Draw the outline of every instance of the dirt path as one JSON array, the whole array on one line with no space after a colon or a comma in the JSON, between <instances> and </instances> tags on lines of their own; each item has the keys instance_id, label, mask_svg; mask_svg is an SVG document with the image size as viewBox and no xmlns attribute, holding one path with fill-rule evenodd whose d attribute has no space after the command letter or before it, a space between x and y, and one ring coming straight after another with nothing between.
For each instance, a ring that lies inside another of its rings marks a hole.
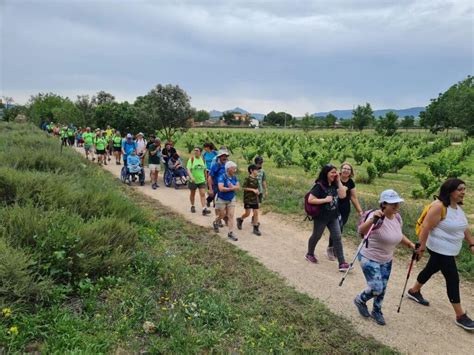
<instances>
[{"instance_id":1,"label":"dirt path","mask_svg":"<svg viewBox=\"0 0 474 355\"><path fill-rule=\"evenodd\" d=\"M396 313L402 289L405 282L409 256L403 259L395 258L391 277L385 298L383 310L387 323L383 328L371 320L361 318L352 302L355 295L365 288L365 280L358 264L349 275L342 287L337 287L342 275L337 269L337 263L329 261L324 255L328 237L323 237L317 248L316 253L320 262L316 265L308 263L304 258L311 225L308 221L299 225L283 219L278 215L269 213L261 217L261 237L254 236L248 221L244 222L243 230L235 232L240 240L232 243L254 256L268 268L278 273L286 279L288 284L305 293L324 302L333 312L345 317L354 325L361 334L371 335L378 340L405 353L454 354L472 354L474 350L474 333L467 332L454 324L453 312L447 298L444 280L439 274L432 278L423 291L424 296L431 301L430 307L423 307L405 298L400 314ZM198 225L211 227L212 217L203 217L200 213L190 214L189 192L187 189L177 190L165 187L160 178L160 187L156 190L152 190L149 183L147 170L147 184L143 187L138 186L134 188L151 197ZM464 307L474 316L474 289L472 284L463 281L461 288L461 297ZM344 245L346 258L351 259L355 252L355 246L346 241ZM109 164L104 168L119 177L120 166ZM411 284L427 259L415 267L408 285ZM236 211L239 215L243 210L242 204L238 202ZM226 228L218 234L226 239Z\"/></svg>"}]
</instances>

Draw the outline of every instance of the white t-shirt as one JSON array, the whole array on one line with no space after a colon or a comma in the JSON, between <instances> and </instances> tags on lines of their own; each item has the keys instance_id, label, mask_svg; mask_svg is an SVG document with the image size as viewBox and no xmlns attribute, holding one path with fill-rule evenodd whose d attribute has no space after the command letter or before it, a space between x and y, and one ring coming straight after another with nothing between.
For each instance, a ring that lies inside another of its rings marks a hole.
<instances>
[{"instance_id":1,"label":"white t-shirt","mask_svg":"<svg viewBox=\"0 0 474 355\"><path fill-rule=\"evenodd\" d=\"M364 246L361 251L362 256L379 263L386 263L393 259L393 254L396 247L402 240L403 236L402 229L402 220L400 216L393 216L392 219L385 217L381 226L377 229L373 230L368 238L368 248ZM368 218L372 217L374 213L370 213Z\"/></svg>"},{"instance_id":2,"label":"white t-shirt","mask_svg":"<svg viewBox=\"0 0 474 355\"><path fill-rule=\"evenodd\" d=\"M136 142L137 149L137 153L139 154L144 152L146 147L146 140L142 139L138 139L134 142Z\"/></svg>"},{"instance_id":3,"label":"white t-shirt","mask_svg":"<svg viewBox=\"0 0 474 355\"><path fill-rule=\"evenodd\" d=\"M464 238L464 232L468 226L468 221L459 204L455 210L449 206L447 208L446 218L439 222L437 226L430 231L426 245L431 250L437 253L448 256L454 256L458 255L462 247L462 242Z\"/></svg>"}]
</instances>

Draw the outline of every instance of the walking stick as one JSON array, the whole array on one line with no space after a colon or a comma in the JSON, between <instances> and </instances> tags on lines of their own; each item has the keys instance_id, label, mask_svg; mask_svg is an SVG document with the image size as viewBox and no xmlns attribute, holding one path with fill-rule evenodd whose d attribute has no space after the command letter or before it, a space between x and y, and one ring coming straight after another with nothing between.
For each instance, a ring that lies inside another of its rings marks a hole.
<instances>
[{"instance_id":1,"label":"walking stick","mask_svg":"<svg viewBox=\"0 0 474 355\"><path fill-rule=\"evenodd\" d=\"M398 308L397 313L399 313L404 296L407 285L412 269L414 262L418 258L417 251L420 246L420 244L418 241L415 245L415 249L413 252L412 256L408 270L406 279L404 287L402 293L399 305L398 304Z\"/></svg>"},{"instance_id":2,"label":"walking stick","mask_svg":"<svg viewBox=\"0 0 474 355\"><path fill-rule=\"evenodd\" d=\"M380 217L375 216L373 222L373 223L361 242L358 247L355 255L351 262L349 267L344 274L338 286L342 286L345 279L349 272L352 268L365 242L366 246L368 246L368 239L374 227L381 222L382 222L384 217L380 218Z\"/></svg>"}]
</instances>

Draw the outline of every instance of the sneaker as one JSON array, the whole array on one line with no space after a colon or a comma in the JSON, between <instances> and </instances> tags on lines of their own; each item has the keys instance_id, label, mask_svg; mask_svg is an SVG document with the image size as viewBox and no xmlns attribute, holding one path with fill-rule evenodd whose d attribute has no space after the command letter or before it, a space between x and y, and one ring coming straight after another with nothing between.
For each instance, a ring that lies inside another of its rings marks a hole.
<instances>
[{"instance_id":1,"label":"sneaker","mask_svg":"<svg viewBox=\"0 0 474 355\"><path fill-rule=\"evenodd\" d=\"M242 230L243 219L239 217L236 219L237 227L240 230Z\"/></svg>"},{"instance_id":2,"label":"sneaker","mask_svg":"<svg viewBox=\"0 0 474 355\"><path fill-rule=\"evenodd\" d=\"M339 264L339 271L341 272L345 272L350 269L352 269L348 263L344 262L344 263Z\"/></svg>"},{"instance_id":3,"label":"sneaker","mask_svg":"<svg viewBox=\"0 0 474 355\"><path fill-rule=\"evenodd\" d=\"M206 215L211 214L211 211L206 208L205 207L202 211L202 215L204 216L208 216Z\"/></svg>"},{"instance_id":4,"label":"sneaker","mask_svg":"<svg viewBox=\"0 0 474 355\"><path fill-rule=\"evenodd\" d=\"M152 189L156 190L157 187L155 183L154 183L151 185Z\"/></svg>"},{"instance_id":5,"label":"sneaker","mask_svg":"<svg viewBox=\"0 0 474 355\"><path fill-rule=\"evenodd\" d=\"M335 261L336 259L335 255L334 254L334 248L332 247L328 247L326 250L326 254L327 258L331 261Z\"/></svg>"},{"instance_id":6,"label":"sneaker","mask_svg":"<svg viewBox=\"0 0 474 355\"><path fill-rule=\"evenodd\" d=\"M367 307L366 303L361 300L359 296L356 296L353 302L357 308L361 316L368 318L370 317L370 314Z\"/></svg>"},{"instance_id":7,"label":"sneaker","mask_svg":"<svg viewBox=\"0 0 474 355\"><path fill-rule=\"evenodd\" d=\"M140 183L140 186L144 186L145 184L144 180L143 182L142 180Z\"/></svg>"},{"instance_id":8,"label":"sneaker","mask_svg":"<svg viewBox=\"0 0 474 355\"><path fill-rule=\"evenodd\" d=\"M469 318L466 313L465 314L460 317L461 318L456 318L455 323L459 326L466 330L473 331L474 329L474 321Z\"/></svg>"},{"instance_id":9,"label":"sneaker","mask_svg":"<svg viewBox=\"0 0 474 355\"><path fill-rule=\"evenodd\" d=\"M219 221L218 223L218 227L221 228L225 227L224 226L222 222L223 221Z\"/></svg>"},{"instance_id":10,"label":"sneaker","mask_svg":"<svg viewBox=\"0 0 474 355\"><path fill-rule=\"evenodd\" d=\"M382 325L382 326L386 324L384 319L383 314L380 310L377 310L373 309L371 313L371 317L374 319L377 324Z\"/></svg>"},{"instance_id":11,"label":"sneaker","mask_svg":"<svg viewBox=\"0 0 474 355\"><path fill-rule=\"evenodd\" d=\"M213 223L213 228L216 233L220 232L219 231L219 225L215 220Z\"/></svg>"},{"instance_id":12,"label":"sneaker","mask_svg":"<svg viewBox=\"0 0 474 355\"><path fill-rule=\"evenodd\" d=\"M196 212L195 206L191 206L191 212L194 213Z\"/></svg>"},{"instance_id":13,"label":"sneaker","mask_svg":"<svg viewBox=\"0 0 474 355\"><path fill-rule=\"evenodd\" d=\"M227 237L233 241L238 241L238 238L232 233L234 232L229 232L227 236L229 236Z\"/></svg>"},{"instance_id":14,"label":"sneaker","mask_svg":"<svg viewBox=\"0 0 474 355\"><path fill-rule=\"evenodd\" d=\"M421 292L412 292L409 290L408 289L407 296L408 298L413 300L418 303L425 306L429 306L429 301L423 298Z\"/></svg>"},{"instance_id":15,"label":"sneaker","mask_svg":"<svg viewBox=\"0 0 474 355\"><path fill-rule=\"evenodd\" d=\"M314 255L306 254L305 257L306 260L312 263L318 263L318 261L316 257Z\"/></svg>"}]
</instances>

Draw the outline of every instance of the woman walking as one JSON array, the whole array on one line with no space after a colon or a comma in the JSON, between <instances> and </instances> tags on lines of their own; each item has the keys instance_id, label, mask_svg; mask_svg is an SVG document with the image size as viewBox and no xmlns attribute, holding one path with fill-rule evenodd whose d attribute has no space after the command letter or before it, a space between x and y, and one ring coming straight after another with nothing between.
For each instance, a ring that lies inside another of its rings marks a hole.
<instances>
[{"instance_id":1,"label":"woman walking","mask_svg":"<svg viewBox=\"0 0 474 355\"><path fill-rule=\"evenodd\" d=\"M341 164L340 173L340 178L341 182L346 189L346 198L339 198L338 204L340 216L339 222L340 222L341 235L342 235L343 229L348 220L351 210L351 203L353 204L359 216L362 216L363 212L358 199L355 184L353 180L354 175L354 171L352 166L349 162L345 162ZM333 261L337 259L334 254L334 249L332 239L330 238L326 254L329 260Z\"/></svg>"},{"instance_id":2,"label":"woman walking","mask_svg":"<svg viewBox=\"0 0 474 355\"><path fill-rule=\"evenodd\" d=\"M362 248L358 256L359 261L367 283L367 288L354 298L354 303L361 315L367 318L371 316L379 325L386 325L382 310L382 306L387 286L391 271L394 251L397 245L401 243L414 250L416 245L403 235L402 228L402 220L399 214L400 205L404 200L393 190L386 190L381 193L379 200L380 204L380 209L370 213L367 217L366 221L359 226L359 233L365 235L369 230L375 219L383 218L372 231L369 237L367 246ZM366 303L373 298L373 308L370 314Z\"/></svg>"},{"instance_id":3,"label":"woman walking","mask_svg":"<svg viewBox=\"0 0 474 355\"><path fill-rule=\"evenodd\" d=\"M318 261L314 254L316 246L326 228L328 228L333 243L335 254L339 262L339 271L344 272L350 267L345 261L341 239L341 233L338 217L339 219L338 199L346 197L346 190L339 178L339 174L335 166L329 164L324 166L319 175L314 186L311 191L308 200L309 204L320 205L320 214L313 219L313 232L308 242L308 251L304 258L312 263L317 263Z\"/></svg>"},{"instance_id":4,"label":"woman walking","mask_svg":"<svg viewBox=\"0 0 474 355\"><path fill-rule=\"evenodd\" d=\"M201 147L194 147L194 155L190 157L187 163L187 171L191 181L187 184L190 191L191 212L194 213L196 212L195 203L196 190L198 190L202 209L202 215L206 216L211 213L206 207L205 195L206 183L206 176L205 172L206 168L205 162L201 154Z\"/></svg>"},{"instance_id":5,"label":"woman walking","mask_svg":"<svg viewBox=\"0 0 474 355\"><path fill-rule=\"evenodd\" d=\"M419 273L416 283L408 292L407 297L427 307L430 303L423 297L420 291L424 284L436 273L441 271L446 281L448 297L456 316L455 323L466 330L474 330L474 321L469 318L463 309L460 302L459 277L455 258L459 253L462 247L462 241L465 240L472 254L474 254L474 239L470 231L467 219L461 207L464 199L466 188L465 184L461 179L452 178L445 181L441 187L437 201L433 202L424 219L419 237L420 244L419 255L420 258L427 247L430 257L424 269Z\"/></svg>"}]
</instances>

